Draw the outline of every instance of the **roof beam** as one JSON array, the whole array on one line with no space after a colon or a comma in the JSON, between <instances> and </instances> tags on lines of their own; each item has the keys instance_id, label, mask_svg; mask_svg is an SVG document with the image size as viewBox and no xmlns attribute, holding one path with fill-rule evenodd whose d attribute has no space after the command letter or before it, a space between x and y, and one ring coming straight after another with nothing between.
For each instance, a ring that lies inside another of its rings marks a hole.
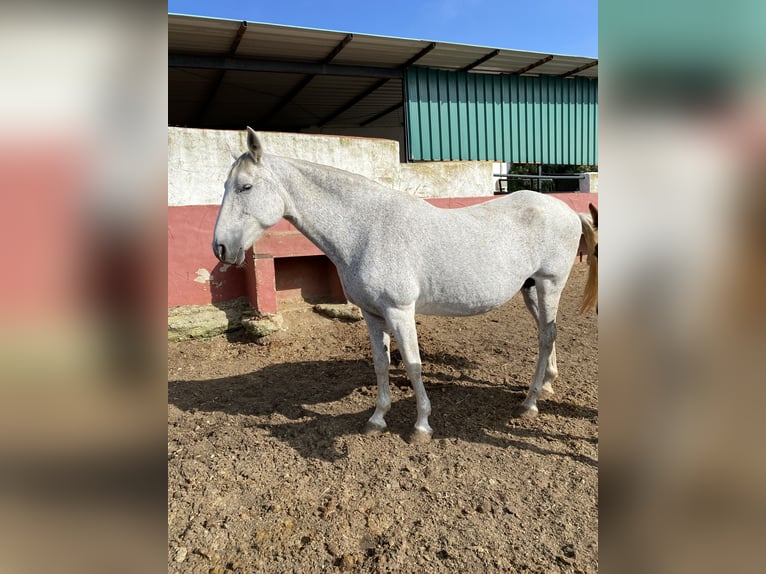
<instances>
[{"instance_id":1,"label":"roof beam","mask_svg":"<svg viewBox=\"0 0 766 574\"><path fill-rule=\"evenodd\" d=\"M265 123L270 123L273 118L302 92L311 81L315 78L317 74L309 74L296 84L285 97L280 100L274 108L265 115ZM330 64L333 59L338 55L353 38L353 34L347 34L322 61L321 64Z\"/></svg>"},{"instance_id":2,"label":"roof beam","mask_svg":"<svg viewBox=\"0 0 766 574\"><path fill-rule=\"evenodd\" d=\"M391 106L369 118L360 124L360 127L364 127L385 116L395 111L403 106L403 101Z\"/></svg>"},{"instance_id":3,"label":"roof beam","mask_svg":"<svg viewBox=\"0 0 766 574\"><path fill-rule=\"evenodd\" d=\"M559 74L558 77L566 77L577 73L584 70L595 66L598 64L598 60L594 60L594 61L584 64L565 73Z\"/></svg>"},{"instance_id":4,"label":"roof beam","mask_svg":"<svg viewBox=\"0 0 766 574\"><path fill-rule=\"evenodd\" d=\"M437 44L434 42L432 42L424 48L419 52L404 63L397 67L402 70L412 65L436 48Z\"/></svg>"},{"instance_id":5,"label":"roof beam","mask_svg":"<svg viewBox=\"0 0 766 574\"><path fill-rule=\"evenodd\" d=\"M353 77L364 77L394 79L399 79L403 77L403 71L398 68L388 68L315 63L256 60L237 57L207 56L202 56L182 54L168 54L168 67L176 68L227 70L303 74L326 75Z\"/></svg>"},{"instance_id":6,"label":"roof beam","mask_svg":"<svg viewBox=\"0 0 766 574\"><path fill-rule=\"evenodd\" d=\"M347 34L323 60L323 64L329 64L346 46L353 38L353 34Z\"/></svg>"},{"instance_id":7,"label":"roof beam","mask_svg":"<svg viewBox=\"0 0 766 574\"><path fill-rule=\"evenodd\" d=\"M233 41L230 47L229 51L229 55L234 56L238 48L247 29L248 24L247 21L241 21L240 25Z\"/></svg>"},{"instance_id":8,"label":"roof beam","mask_svg":"<svg viewBox=\"0 0 766 574\"><path fill-rule=\"evenodd\" d=\"M516 75L520 75L525 73L552 60L555 57L552 55L548 55L543 58L520 69L512 73Z\"/></svg>"},{"instance_id":9,"label":"roof beam","mask_svg":"<svg viewBox=\"0 0 766 574\"><path fill-rule=\"evenodd\" d=\"M500 54L500 49L496 49L486 54L477 60L472 63L467 65L460 69L461 72L466 72L484 63L494 57Z\"/></svg>"},{"instance_id":10,"label":"roof beam","mask_svg":"<svg viewBox=\"0 0 766 574\"><path fill-rule=\"evenodd\" d=\"M196 115L196 124L201 125L207 113L210 106L216 97L225 76L225 70L222 70L217 73L209 90L203 99ZM235 56L237 50L247 29L248 24L247 21L242 21L233 40L228 52L229 56Z\"/></svg>"},{"instance_id":11,"label":"roof beam","mask_svg":"<svg viewBox=\"0 0 766 574\"><path fill-rule=\"evenodd\" d=\"M322 127L345 112L371 94L387 83L389 78L385 78L377 82L361 93L354 97L332 113L320 120L317 125ZM404 70L422 58L427 54L436 48L437 44L435 42L431 42L416 54L397 67L401 79Z\"/></svg>"}]
</instances>

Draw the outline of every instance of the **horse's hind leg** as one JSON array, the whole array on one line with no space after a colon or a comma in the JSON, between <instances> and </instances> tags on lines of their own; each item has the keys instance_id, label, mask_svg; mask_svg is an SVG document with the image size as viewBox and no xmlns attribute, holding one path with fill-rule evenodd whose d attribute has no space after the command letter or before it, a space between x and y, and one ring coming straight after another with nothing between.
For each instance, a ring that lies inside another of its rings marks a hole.
<instances>
[{"instance_id":1,"label":"horse's hind leg","mask_svg":"<svg viewBox=\"0 0 766 574\"><path fill-rule=\"evenodd\" d=\"M546 382L551 383L557 374L555 362L555 342L557 331L556 322L558 306L564 282L560 285L556 280L537 280L536 285L537 295L538 333L539 355L534 377L518 415L529 417L534 416L538 413L537 402L543 391L543 387Z\"/></svg>"},{"instance_id":2,"label":"horse's hind leg","mask_svg":"<svg viewBox=\"0 0 766 574\"><path fill-rule=\"evenodd\" d=\"M364 427L364 434L379 434L386 429L385 416L390 409L391 401L389 382L390 348L390 337L386 330L385 321L380 317L363 312L364 317L368 330L371 342L378 390L375 411Z\"/></svg>"},{"instance_id":3,"label":"horse's hind leg","mask_svg":"<svg viewBox=\"0 0 766 574\"><path fill-rule=\"evenodd\" d=\"M416 330L414 306L404 309L389 309L386 314L387 322L398 344L404 365L414 389L417 409L417 418L413 432L410 437L411 444L429 441L433 432L427 420L431 411L431 406L424 387L421 374L422 369Z\"/></svg>"},{"instance_id":4,"label":"horse's hind leg","mask_svg":"<svg viewBox=\"0 0 766 574\"><path fill-rule=\"evenodd\" d=\"M549 358L539 398L548 398L554 395L553 383L558 375L555 342L554 340ZM537 291L534 280L530 278L525 282L521 291L525 303L535 322L539 330L539 317Z\"/></svg>"}]
</instances>

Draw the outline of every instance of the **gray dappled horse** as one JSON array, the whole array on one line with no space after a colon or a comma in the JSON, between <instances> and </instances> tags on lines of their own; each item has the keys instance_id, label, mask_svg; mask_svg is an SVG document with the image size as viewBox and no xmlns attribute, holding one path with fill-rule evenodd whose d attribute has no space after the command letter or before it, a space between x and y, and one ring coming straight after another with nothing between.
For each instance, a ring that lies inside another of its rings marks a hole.
<instances>
[{"instance_id":1,"label":"gray dappled horse","mask_svg":"<svg viewBox=\"0 0 766 574\"><path fill-rule=\"evenodd\" d=\"M247 127L247 151L232 163L216 223L212 247L216 257L224 263L242 265L246 251L268 229L284 217L323 251L335 265L348 300L360 307L371 339L378 390L376 407L364 430L376 434L386 429L385 416L391 405L388 376L390 360L390 335L394 336L416 396L417 418L411 440L417 442L429 439L433 432L428 422L431 406L422 382L415 313L460 316L480 314L501 306L521 289L525 303L539 326L539 357L534 377L519 414L533 417L538 411L537 398L553 394L552 383L557 376L555 345L557 308L574 261L582 233L592 257L597 238L590 217L576 213L559 200L531 191L517 191L505 197L462 209L441 209L405 193L389 189L362 176L326 166L264 153L255 131ZM591 269L583 305L585 309L595 306L597 288L596 261L590 256Z\"/></svg>"}]
</instances>

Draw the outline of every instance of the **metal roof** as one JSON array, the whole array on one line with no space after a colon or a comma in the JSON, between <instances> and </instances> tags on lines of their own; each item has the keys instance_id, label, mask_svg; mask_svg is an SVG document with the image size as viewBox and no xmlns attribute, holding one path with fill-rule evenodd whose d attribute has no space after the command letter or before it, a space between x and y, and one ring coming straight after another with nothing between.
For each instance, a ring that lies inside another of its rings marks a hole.
<instances>
[{"instance_id":1,"label":"metal roof","mask_svg":"<svg viewBox=\"0 0 766 574\"><path fill-rule=\"evenodd\" d=\"M168 14L169 87L169 125L178 126L241 129L245 123L259 129L286 131L317 130L331 133L333 129L364 127L402 127L404 122L402 77L404 68L414 65L440 69L469 71L475 73L597 77L597 59L420 40L388 37L229 20Z\"/></svg>"}]
</instances>

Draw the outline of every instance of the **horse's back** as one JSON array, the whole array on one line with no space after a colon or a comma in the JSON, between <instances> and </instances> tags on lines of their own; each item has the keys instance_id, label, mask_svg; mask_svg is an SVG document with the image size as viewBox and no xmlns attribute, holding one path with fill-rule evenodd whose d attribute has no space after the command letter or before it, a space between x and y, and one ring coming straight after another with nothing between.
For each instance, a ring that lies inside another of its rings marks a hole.
<instances>
[{"instance_id":1,"label":"horse's back","mask_svg":"<svg viewBox=\"0 0 766 574\"><path fill-rule=\"evenodd\" d=\"M488 220L494 222L495 232L499 231L507 239L515 242L513 250L535 256L543 268L548 268L553 272L557 269L570 269L581 234L581 224L578 216L570 207L560 200L535 191L521 190L486 204L489 215Z\"/></svg>"},{"instance_id":2,"label":"horse's back","mask_svg":"<svg viewBox=\"0 0 766 574\"><path fill-rule=\"evenodd\" d=\"M479 210L484 209L492 219L495 213L507 223L511 221L519 225L525 226L527 231L533 231L536 225L542 224L547 226L552 225L557 227L562 224L571 228L576 219L576 215L569 206L560 200L535 191L525 190L520 190L493 200L464 209L469 210Z\"/></svg>"},{"instance_id":3,"label":"horse's back","mask_svg":"<svg viewBox=\"0 0 766 574\"><path fill-rule=\"evenodd\" d=\"M554 266L561 257L573 260L581 232L579 219L575 212L560 200L532 191L522 190L509 195L470 207L453 210L442 210L440 216L434 218L435 228L431 229L432 236L438 240L432 246L432 255L447 253L447 247L457 250L450 255L460 255L465 265L476 266L477 261L485 260L491 265L536 266L547 262ZM455 257L450 257L453 264L458 262Z\"/></svg>"}]
</instances>

